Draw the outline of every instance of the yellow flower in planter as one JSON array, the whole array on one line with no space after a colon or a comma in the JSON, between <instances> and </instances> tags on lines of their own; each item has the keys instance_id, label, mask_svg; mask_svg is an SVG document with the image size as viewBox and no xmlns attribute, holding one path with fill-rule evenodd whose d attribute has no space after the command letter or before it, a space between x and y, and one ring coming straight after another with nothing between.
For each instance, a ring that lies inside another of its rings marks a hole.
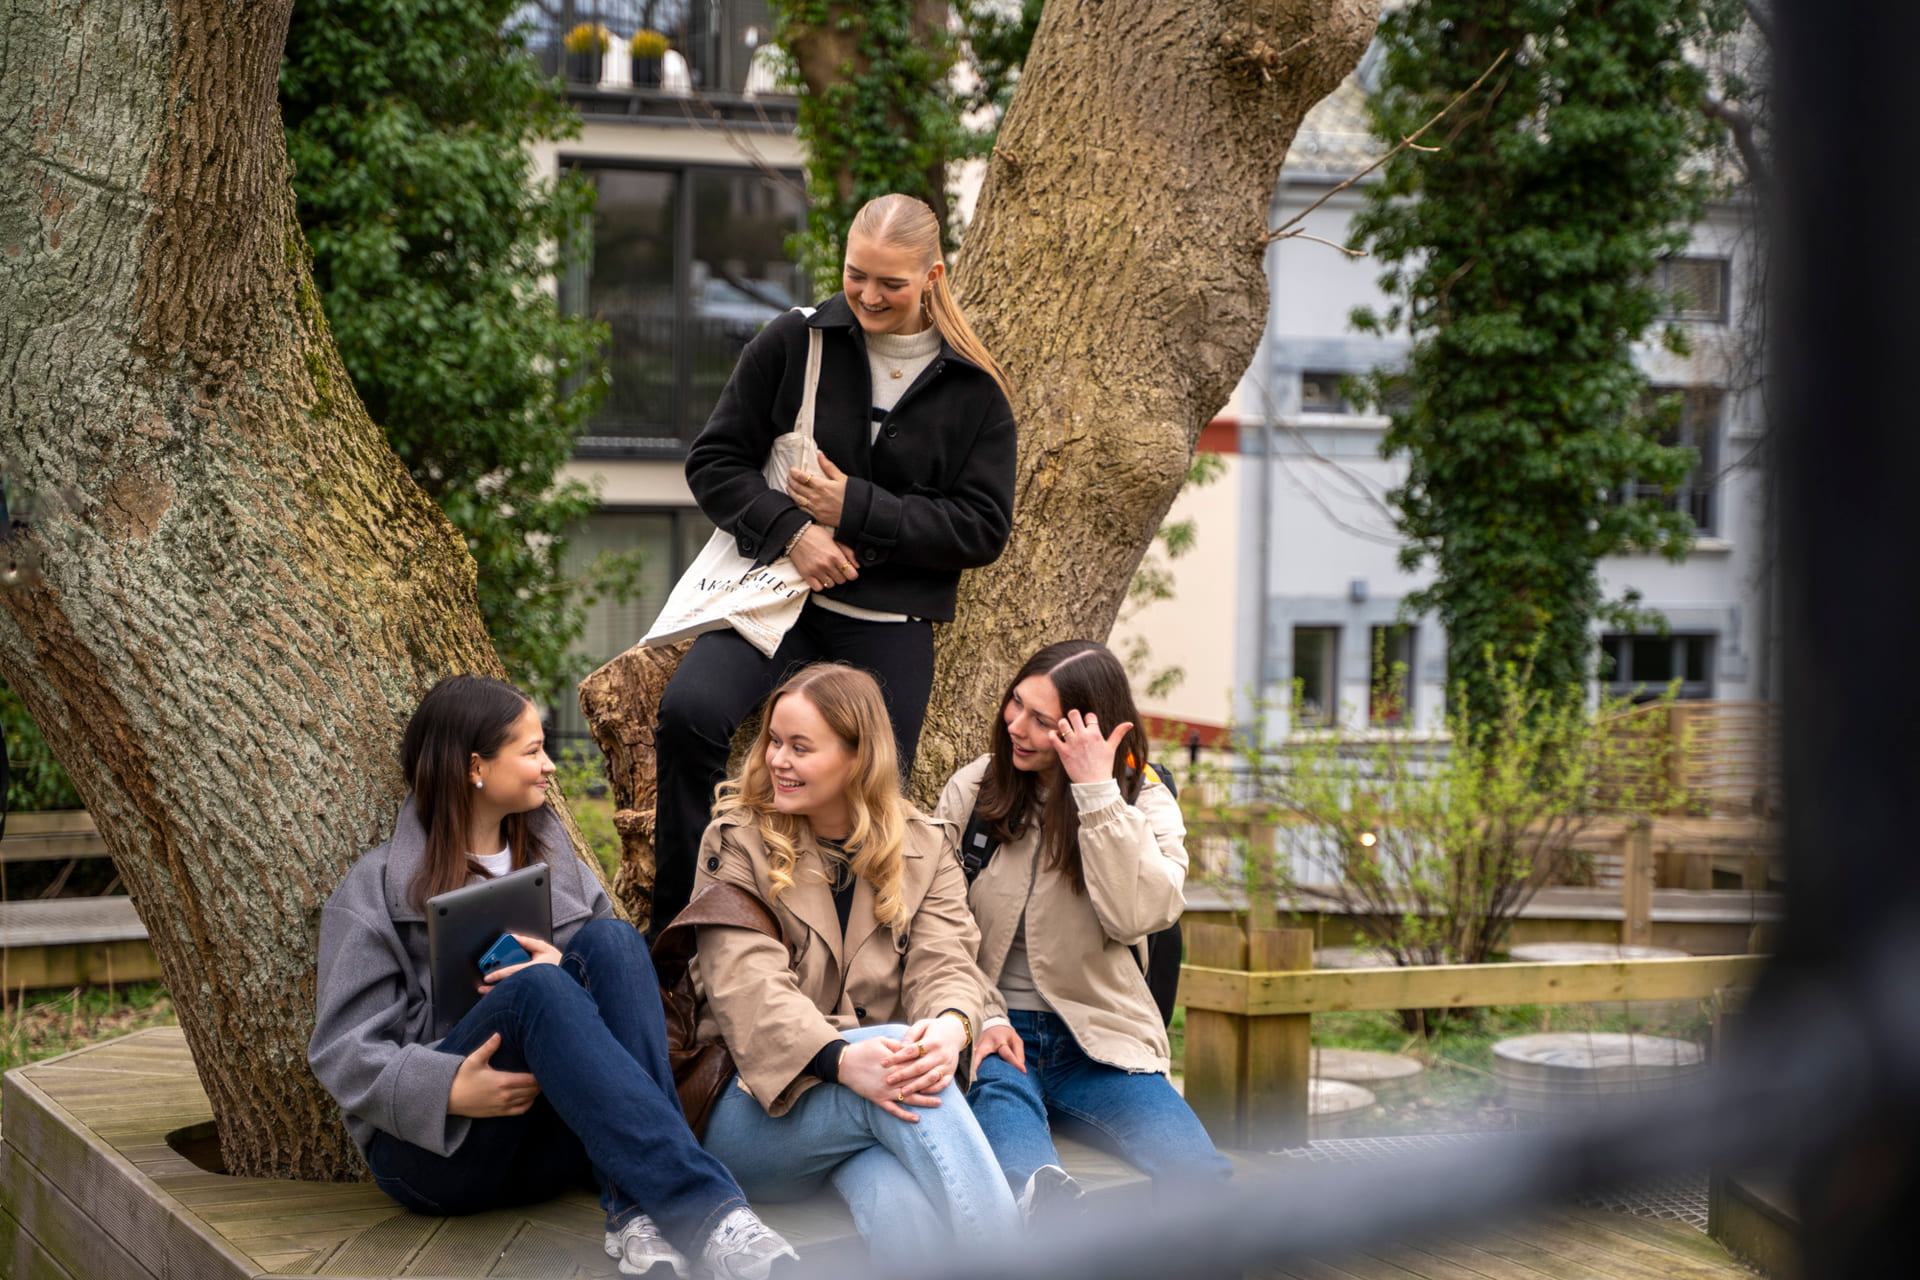
<instances>
[{"instance_id":1,"label":"yellow flower in planter","mask_svg":"<svg viewBox=\"0 0 1920 1280\"><path fill-rule=\"evenodd\" d=\"M611 33L605 25L596 23L581 23L569 30L563 39L563 46L570 53L578 54L605 53L611 42Z\"/></svg>"},{"instance_id":2,"label":"yellow flower in planter","mask_svg":"<svg viewBox=\"0 0 1920 1280\"><path fill-rule=\"evenodd\" d=\"M630 56L636 60L650 60L662 58L670 47L668 39L663 33L649 29L642 29L635 32L629 43Z\"/></svg>"}]
</instances>

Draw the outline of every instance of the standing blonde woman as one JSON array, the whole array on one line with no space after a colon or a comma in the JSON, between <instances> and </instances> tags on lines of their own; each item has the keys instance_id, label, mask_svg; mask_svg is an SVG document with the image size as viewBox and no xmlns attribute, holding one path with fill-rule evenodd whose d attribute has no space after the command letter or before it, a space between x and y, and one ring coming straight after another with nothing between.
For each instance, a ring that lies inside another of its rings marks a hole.
<instances>
[{"instance_id":1,"label":"standing blonde woman","mask_svg":"<svg viewBox=\"0 0 1920 1280\"><path fill-rule=\"evenodd\" d=\"M687 454L686 478L703 512L759 564L789 556L814 590L795 625L770 659L729 629L698 639L662 697L657 730L656 866L652 923L655 935L686 903L693 884L694 857L735 730L785 674L810 661L841 660L869 670L879 679L903 769L914 756L933 673L932 623L953 618L959 573L997 560L1011 531L1015 453L1014 424L1005 377L969 325L948 286L937 219L924 202L893 194L864 205L849 228L841 292L808 316L792 311L776 319L747 346L705 429ZM810 328L823 333L815 428L817 465L791 474L787 493L768 486L761 473L776 436L791 430L802 400Z\"/></svg>"},{"instance_id":2,"label":"standing blonde woman","mask_svg":"<svg viewBox=\"0 0 1920 1280\"><path fill-rule=\"evenodd\" d=\"M701 925L697 935L698 1043L723 1040L739 1073L712 1105L703 1140L756 1202L799 1199L829 1181L849 1205L857 1226L877 1255L890 1257L943 1236L996 1237L1018 1226L1018 1210L991 1151L963 1096L972 1038L987 992L973 958L978 939L947 828L918 813L901 798L893 736L878 687L870 675L842 664L808 666L774 692L762 730L737 779L727 782L699 853L699 887L736 886L772 909L780 937L747 927Z\"/></svg>"}]
</instances>

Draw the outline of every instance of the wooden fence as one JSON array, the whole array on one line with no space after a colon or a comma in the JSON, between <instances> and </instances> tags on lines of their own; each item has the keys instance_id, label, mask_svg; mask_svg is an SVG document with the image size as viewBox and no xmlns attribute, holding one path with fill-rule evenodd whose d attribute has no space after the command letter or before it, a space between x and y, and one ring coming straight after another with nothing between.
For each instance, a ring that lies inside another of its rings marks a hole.
<instances>
[{"instance_id":1,"label":"wooden fence","mask_svg":"<svg viewBox=\"0 0 1920 1280\"><path fill-rule=\"evenodd\" d=\"M1727 988L1751 986L1766 958L1752 955L1589 963L1521 963L1354 970L1312 970L1312 931L1193 924L1186 933L1188 963L1182 969L1179 1000L1186 1008L1185 1097L1218 1144L1225 1146L1299 1145L1307 1140L1312 1014L1338 1011L1488 1007L1501 1005L1577 1004L1708 998Z\"/></svg>"},{"instance_id":2,"label":"wooden fence","mask_svg":"<svg viewBox=\"0 0 1920 1280\"><path fill-rule=\"evenodd\" d=\"M1687 701L1648 705L1622 713L1611 722L1614 733L1654 748L1632 753L1648 767L1666 769L1667 782L1685 795L1684 812L1698 815L1773 818L1782 812L1779 714L1773 702ZM1621 776L1612 783L1621 790L1634 790L1631 784L1648 780Z\"/></svg>"}]
</instances>

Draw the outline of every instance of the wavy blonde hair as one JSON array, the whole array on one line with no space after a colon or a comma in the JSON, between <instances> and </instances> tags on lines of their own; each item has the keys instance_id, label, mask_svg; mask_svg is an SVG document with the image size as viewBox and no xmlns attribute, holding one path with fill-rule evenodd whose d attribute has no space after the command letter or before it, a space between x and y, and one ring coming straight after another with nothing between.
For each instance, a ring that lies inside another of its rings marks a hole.
<instances>
[{"instance_id":1,"label":"wavy blonde hair","mask_svg":"<svg viewBox=\"0 0 1920 1280\"><path fill-rule=\"evenodd\" d=\"M918 255L925 270L941 259L940 221L925 202L897 192L869 201L857 212L848 229L848 241L858 234L884 244L896 245ZM961 355L990 374L1010 401L1013 393L1005 372L973 330L948 283L946 271L934 280L926 295L930 317L944 339Z\"/></svg>"},{"instance_id":2,"label":"wavy blonde hair","mask_svg":"<svg viewBox=\"0 0 1920 1280\"><path fill-rule=\"evenodd\" d=\"M719 784L714 812L717 818L741 810L751 814L767 850L772 896L777 901L795 882L798 836L811 830L806 817L778 812L767 754L774 711L783 697L802 696L818 711L831 730L855 756L845 794L853 824L844 845L854 874L868 881L874 891L877 921L897 931L906 921L901 889L903 872L902 855L908 807L901 793L895 738L881 692L872 675L843 663L818 663L807 666L779 686L768 698L760 730L738 776Z\"/></svg>"}]
</instances>

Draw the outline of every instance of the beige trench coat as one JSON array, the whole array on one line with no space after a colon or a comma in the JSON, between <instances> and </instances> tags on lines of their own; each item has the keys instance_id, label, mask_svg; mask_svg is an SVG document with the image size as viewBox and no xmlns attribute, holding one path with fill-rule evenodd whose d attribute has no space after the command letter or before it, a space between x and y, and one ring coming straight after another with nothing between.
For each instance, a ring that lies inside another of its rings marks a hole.
<instances>
[{"instance_id":1,"label":"beige trench coat","mask_svg":"<svg viewBox=\"0 0 1920 1280\"><path fill-rule=\"evenodd\" d=\"M1063 873L1040 866L1037 825L999 849L971 887L969 900L980 931L979 966L993 989L990 1016L1005 1015L997 983L1024 912L1029 963L1037 989L1055 1013L1065 1021L1083 1051L1094 1060L1129 1071L1167 1072L1170 1049L1166 1032L1135 953L1147 936L1174 923L1184 910L1185 828L1176 800L1150 771L1134 805L1119 800L1080 814L1079 838L1086 892L1077 895ZM955 774L942 793L936 815L964 830L989 762L984 755Z\"/></svg>"},{"instance_id":2,"label":"beige trench coat","mask_svg":"<svg viewBox=\"0 0 1920 1280\"><path fill-rule=\"evenodd\" d=\"M716 881L739 885L768 904L780 922L787 944L750 929L701 927L692 969L701 1004L696 1031L698 1041L724 1040L739 1072L739 1083L773 1116L782 1116L817 1078L804 1073L815 1053L845 1030L860 1026L914 1022L952 1008L965 1014L977 1032L983 1020L989 990L973 959L980 939L965 899L965 879L953 850L956 834L951 827L911 810L903 844L903 899L908 915L901 929L882 929L874 915L874 889L864 880L857 882L844 940L820 853L808 838L801 843L793 884L776 903L772 895L765 848L750 816L736 811L710 824L698 855L695 894Z\"/></svg>"}]
</instances>

